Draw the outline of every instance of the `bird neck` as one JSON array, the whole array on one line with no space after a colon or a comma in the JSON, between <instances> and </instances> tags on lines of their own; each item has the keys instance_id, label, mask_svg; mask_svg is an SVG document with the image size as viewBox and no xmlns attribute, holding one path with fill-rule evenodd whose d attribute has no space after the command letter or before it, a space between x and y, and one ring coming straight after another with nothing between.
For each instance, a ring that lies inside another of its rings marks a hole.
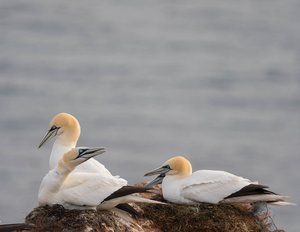
<instances>
[{"instance_id":1,"label":"bird neck","mask_svg":"<svg viewBox=\"0 0 300 232\"><path fill-rule=\"evenodd\" d=\"M76 121L72 120L74 121L69 122L69 124L63 127L63 133L58 136L58 139L61 140L61 143L70 144L68 143L75 142L75 144L78 140L80 136L81 130L80 126L77 120Z\"/></svg>"},{"instance_id":2,"label":"bird neck","mask_svg":"<svg viewBox=\"0 0 300 232\"><path fill-rule=\"evenodd\" d=\"M55 168L58 162L63 156L63 155L71 149L75 147L76 147L76 145L77 141L70 141L66 143L66 141L61 139L61 137L58 137L55 141L53 145L49 161L49 165L50 169L51 169Z\"/></svg>"},{"instance_id":3,"label":"bird neck","mask_svg":"<svg viewBox=\"0 0 300 232\"><path fill-rule=\"evenodd\" d=\"M62 158L58 163L57 167L55 168L56 172L59 176L62 181L63 182L68 175L75 169L75 166L67 165L69 164L64 163L64 162Z\"/></svg>"},{"instance_id":4,"label":"bird neck","mask_svg":"<svg viewBox=\"0 0 300 232\"><path fill-rule=\"evenodd\" d=\"M187 170L183 172L177 174L176 177L180 179L180 178L184 178L192 175L192 171L191 170Z\"/></svg>"},{"instance_id":5,"label":"bird neck","mask_svg":"<svg viewBox=\"0 0 300 232\"><path fill-rule=\"evenodd\" d=\"M57 136L57 140L62 144L67 145L75 143L76 144L78 140L80 135L80 131L75 129L66 129L63 133Z\"/></svg>"},{"instance_id":6,"label":"bird neck","mask_svg":"<svg viewBox=\"0 0 300 232\"><path fill-rule=\"evenodd\" d=\"M48 194L54 194L59 190L66 178L70 172L67 171L59 168L57 165L54 169L50 170L46 177L44 179L40 187L40 193L46 192Z\"/></svg>"}]
</instances>

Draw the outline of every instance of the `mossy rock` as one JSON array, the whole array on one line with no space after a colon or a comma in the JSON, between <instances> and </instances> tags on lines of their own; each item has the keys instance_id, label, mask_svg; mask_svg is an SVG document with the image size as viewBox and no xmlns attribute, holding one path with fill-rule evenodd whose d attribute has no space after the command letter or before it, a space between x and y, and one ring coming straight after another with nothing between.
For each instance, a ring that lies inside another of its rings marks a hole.
<instances>
[{"instance_id":1,"label":"mossy rock","mask_svg":"<svg viewBox=\"0 0 300 232\"><path fill-rule=\"evenodd\" d=\"M203 204L205 203L191 206L174 204L130 204L143 215L137 219L126 220L113 212L107 211L85 210L68 210L59 205L38 207L28 214L26 218L26 223L33 226L31 231L67 231L77 232L81 231L128 232L199 232L269 232L267 225L253 213L253 208L248 204L242 205L216 204ZM140 194L144 197L162 201L161 191L160 186L156 186L153 193ZM276 232L283 232L283 230L276 230ZM143 186L143 183L138 184Z\"/></svg>"},{"instance_id":2,"label":"mossy rock","mask_svg":"<svg viewBox=\"0 0 300 232\"><path fill-rule=\"evenodd\" d=\"M132 227L131 223L127 222L113 213L109 211L83 210L68 210L64 208L60 205L55 205L53 206L44 206L36 208L27 215L26 220L27 224L33 225L33 229L30 231L61 231L68 232L91 231L95 232L106 231L131 231L130 228Z\"/></svg>"},{"instance_id":3,"label":"mossy rock","mask_svg":"<svg viewBox=\"0 0 300 232\"><path fill-rule=\"evenodd\" d=\"M174 231L187 232L203 231L216 232L267 232L268 230L257 218L253 213L246 208L222 204L218 205L206 204L201 204L193 206L189 206L172 204L163 205L149 204L143 204L139 206L133 205L144 212L142 218L136 219L132 219L132 223L125 220L114 213L109 211L81 210L68 210L59 205L38 207L33 210L26 218L26 223L34 226L31 231L87 231L108 231L117 232L126 231L130 232L145 231L161 231L170 232Z\"/></svg>"},{"instance_id":4,"label":"mossy rock","mask_svg":"<svg viewBox=\"0 0 300 232\"><path fill-rule=\"evenodd\" d=\"M193 231L214 232L264 232L269 230L256 218L252 212L250 212L244 208L241 208L230 205L220 204L222 205L202 204L190 206L170 204L168 205L145 205L142 207L144 211L144 217L153 221L157 227L164 231L174 231L189 232Z\"/></svg>"}]
</instances>

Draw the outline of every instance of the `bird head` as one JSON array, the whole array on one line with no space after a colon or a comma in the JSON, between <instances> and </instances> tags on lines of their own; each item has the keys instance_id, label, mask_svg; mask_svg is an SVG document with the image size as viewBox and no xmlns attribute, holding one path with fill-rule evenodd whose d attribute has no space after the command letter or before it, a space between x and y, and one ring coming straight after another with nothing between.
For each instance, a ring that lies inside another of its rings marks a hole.
<instances>
[{"instance_id":1,"label":"bird head","mask_svg":"<svg viewBox=\"0 0 300 232\"><path fill-rule=\"evenodd\" d=\"M56 137L60 139L63 144L67 145L71 143L76 143L80 135L80 125L78 121L75 117L70 114L66 113L60 113L56 115L55 115L51 121L49 125L49 128L47 133L41 142L38 147L40 148L41 147L52 138Z\"/></svg>"},{"instance_id":2,"label":"bird head","mask_svg":"<svg viewBox=\"0 0 300 232\"><path fill-rule=\"evenodd\" d=\"M158 175L155 179L146 185L145 187L152 187L153 185L162 183L163 179L167 176L175 176L179 178L186 176L188 176L192 174L192 167L191 163L187 159L182 156L175 156L165 162L162 166L147 173L143 176L147 176Z\"/></svg>"}]
</instances>

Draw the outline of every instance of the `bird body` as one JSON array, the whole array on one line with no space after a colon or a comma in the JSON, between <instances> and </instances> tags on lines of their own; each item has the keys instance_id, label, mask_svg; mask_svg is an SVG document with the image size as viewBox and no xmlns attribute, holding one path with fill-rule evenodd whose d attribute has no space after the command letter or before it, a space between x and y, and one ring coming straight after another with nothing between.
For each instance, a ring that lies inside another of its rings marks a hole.
<instances>
[{"instance_id":1,"label":"bird body","mask_svg":"<svg viewBox=\"0 0 300 232\"><path fill-rule=\"evenodd\" d=\"M214 204L221 203L248 203L261 201L278 204L290 204L284 201L288 198L277 194L268 190L266 190L267 186L262 185L244 178L224 171L204 170L200 170L192 173L192 166L188 160L181 156L177 156L170 159L159 168L144 175L146 176L160 174L158 177L146 186L149 187L157 183L162 183L162 189L163 197L168 201L181 204L194 204L200 202L210 203Z\"/></svg>"},{"instance_id":2,"label":"bird body","mask_svg":"<svg viewBox=\"0 0 300 232\"><path fill-rule=\"evenodd\" d=\"M38 196L38 200L40 205L49 205L58 204L65 205L69 204L69 201L72 202L72 198L68 197L65 197L64 192L64 185L69 183L69 189L72 188L78 187L81 182L76 175L78 181L70 175L69 175L75 168L75 167L91 158L96 155L100 154L104 152L103 148L98 149L78 148L74 148L67 152L66 152L56 165L54 169L50 170L43 179L41 183Z\"/></svg>"},{"instance_id":3,"label":"bird body","mask_svg":"<svg viewBox=\"0 0 300 232\"><path fill-rule=\"evenodd\" d=\"M70 175L67 179L65 174L56 172L58 171L54 169L49 171L48 175L45 177L43 182L47 183L47 194L45 194L44 187L46 185L41 185L39 196L39 203L42 205L46 204L49 205L59 204L63 206L68 209L94 209L104 201L104 199L114 192L123 187L123 185L120 185L118 181L113 181L114 179L104 177L96 173L84 173L76 172L72 175ZM57 188L54 184L61 181L61 185ZM51 184L52 186L51 191L49 191Z\"/></svg>"},{"instance_id":4,"label":"bird body","mask_svg":"<svg viewBox=\"0 0 300 232\"><path fill-rule=\"evenodd\" d=\"M179 177L169 175L165 177L162 184L162 188L163 194L168 201L176 201L177 203L192 204L199 201L204 202L212 203L216 204L222 199L234 192L235 192L248 185L252 183L248 180L231 174L223 171L201 170L193 173L189 176Z\"/></svg>"}]
</instances>

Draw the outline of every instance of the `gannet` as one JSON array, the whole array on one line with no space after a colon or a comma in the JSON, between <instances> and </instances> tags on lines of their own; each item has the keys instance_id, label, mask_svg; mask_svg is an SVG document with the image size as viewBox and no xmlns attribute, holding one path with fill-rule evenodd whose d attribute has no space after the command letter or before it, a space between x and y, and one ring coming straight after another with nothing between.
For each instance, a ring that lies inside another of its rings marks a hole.
<instances>
[{"instance_id":1,"label":"gannet","mask_svg":"<svg viewBox=\"0 0 300 232\"><path fill-rule=\"evenodd\" d=\"M75 147L79 138L81 130L80 125L77 119L73 115L66 113L60 113L55 115L51 121L49 125L49 129L47 133L41 142L38 147L41 147L48 141L55 136L56 139L53 145L49 161L49 165L50 169L54 168L65 152L69 151L70 149ZM112 176L110 172L99 162L92 158L78 166L75 171L91 172L95 172L99 173L99 172L103 175ZM126 186L127 181L123 179L119 178L119 181L124 183Z\"/></svg>"},{"instance_id":2,"label":"gannet","mask_svg":"<svg viewBox=\"0 0 300 232\"><path fill-rule=\"evenodd\" d=\"M159 168L145 174L145 176L149 176L159 174L159 176L144 187L149 187L162 182L162 191L164 199L170 202L182 204L194 204L198 202L202 202L215 204L220 203L242 203L265 202L280 205L293 204L285 201L288 197L279 195L266 189L268 187L224 171L204 170L200 170L192 173L192 166L188 159L181 156L177 156L168 160Z\"/></svg>"},{"instance_id":3,"label":"gannet","mask_svg":"<svg viewBox=\"0 0 300 232\"><path fill-rule=\"evenodd\" d=\"M93 209L98 208L104 210L108 210L112 209L118 205L131 202L160 203L160 202L140 197L132 194L140 192L147 192L149 189L141 187L125 186L115 179L104 176L99 173L79 172L72 172L77 166L97 155L101 154L105 151L104 148L73 148L64 154L54 169L50 170L43 179L41 183L38 195L38 199L39 205L48 205L59 204L68 209Z\"/></svg>"}]
</instances>

